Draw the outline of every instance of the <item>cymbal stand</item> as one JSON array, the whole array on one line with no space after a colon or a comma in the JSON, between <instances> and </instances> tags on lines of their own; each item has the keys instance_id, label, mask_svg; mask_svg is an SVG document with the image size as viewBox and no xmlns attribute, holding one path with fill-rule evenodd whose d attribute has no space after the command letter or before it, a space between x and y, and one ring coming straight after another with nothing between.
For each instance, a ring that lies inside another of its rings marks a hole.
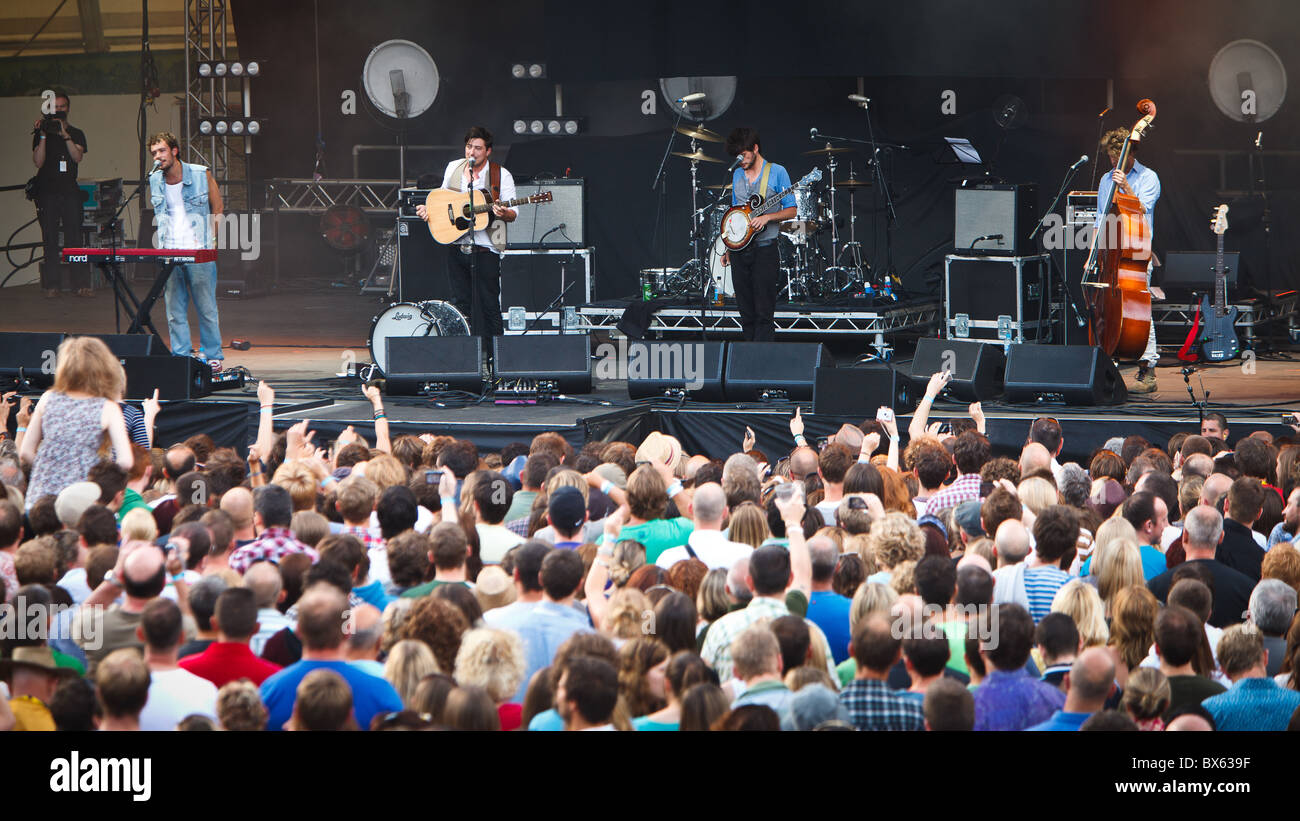
<instances>
[{"instance_id":1,"label":"cymbal stand","mask_svg":"<svg viewBox=\"0 0 1300 821\"><path fill-rule=\"evenodd\" d=\"M831 259L838 259L837 249L838 241L838 229L836 223L836 214L835 210L836 202L835 170L838 166L834 154L828 154L827 166L829 174L831 245ZM826 142L826 148L831 149L831 142Z\"/></svg>"},{"instance_id":2,"label":"cymbal stand","mask_svg":"<svg viewBox=\"0 0 1300 821\"><path fill-rule=\"evenodd\" d=\"M840 266L840 259L845 253L849 254L851 265L847 266L856 273L855 282L861 282L864 277L863 269L867 267L863 259L861 245L856 239L856 231L855 186L850 185L850 212L849 216L850 236L850 241L844 245L839 254L835 259L835 264ZM850 183L855 182L855 174L851 164L849 178Z\"/></svg>"}]
</instances>

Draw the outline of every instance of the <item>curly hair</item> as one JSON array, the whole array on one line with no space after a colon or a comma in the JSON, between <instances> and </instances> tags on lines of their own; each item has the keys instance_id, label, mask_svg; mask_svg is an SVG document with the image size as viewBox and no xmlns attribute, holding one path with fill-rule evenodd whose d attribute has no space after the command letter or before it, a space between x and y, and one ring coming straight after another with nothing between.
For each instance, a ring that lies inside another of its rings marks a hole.
<instances>
[{"instance_id":1,"label":"curly hair","mask_svg":"<svg viewBox=\"0 0 1300 821\"><path fill-rule=\"evenodd\" d=\"M1266 553L1261 567L1262 579L1279 579L1300 592L1300 552L1288 544L1279 544Z\"/></svg>"},{"instance_id":2,"label":"curly hair","mask_svg":"<svg viewBox=\"0 0 1300 821\"><path fill-rule=\"evenodd\" d=\"M696 600L701 584L709 569L701 560L692 558L676 562L668 569L665 582L671 587L687 595L692 600Z\"/></svg>"},{"instance_id":3,"label":"curly hair","mask_svg":"<svg viewBox=\"0 0 1300 821\"><path fill-rule=\"evenodd\" d=\"M1160 606L1154 595L1144 586L1134 585L1120 590L1115 595L1111 603L1112 620L1109 644L1117 649L1120 660L1134 671L1146 656L1154 640L1154 622Z\"/></svg>"},{"instance_id":4,"label":"curly hair","mask_svg":"<svg viewBox=\"0 0 1300 821\"><path fill-rule=\"evenodd\" d=\"M268 713L260 697L258 688L247 679L241 679L224 684L218 692L216 711L222 729L230 731L260 731L265 729L268 718Z\"/></svg>"},{"instance_id":5,"label":"curly hair","mask_svg":"<svg viewBox=\"0 0 1300 821\"><path fill-rule=\"evenodd\" d=\"M459 686L482 687L498 705L508 702L517 691L526 671L526 663L523 645L516 633L485 628L469 630L462 638L455 662L455 677Z\"/></svg>"},{"instance_id":6,"label":"curly hair","mask_svg":"<svg viewBox=\"0 0 1300 821\"><path fill-rule=\"evenodd\" d=\"M918 561L913 559L908 559L898 563L893 569L890 585L899 596L907 595L915 592L915 572Z\"/></svg>"},{"instance_id":7,"label":"curly hair","mask_svg":"<svg viewBox=\"0 0 1300 821\"><path fill-rule=\"evenodd\" d=\"M878 565L889 570L906 560L919 560L924 553L925 539L915 521L905 514L897 512L890 512L874 523L868 537L868 542Z\"/></svg>"},{"instance_id":8,"label":"curly hair","mask_svg":"<svg viewBox=\"0 0 1300 821\"><path fill-rule=\"evenodd\" d=\"M401 630L400 637L420 640L429 646L439 666L439 671L451 673L455 668L455 661L464 634L469 628L468 622L460 609L447 600L430 596L426 596L416 600Z\"/></svg>"},{"instance_id":9,"label":"curly hair","mask_svg":"<svg viewBox=\"0 0 1300 821\"><path fill-rule=\"evenodd\" d=\"M661 641L652 637L640 636L625 643L619 651L618 677L620 696L629 717L642 716L656 711L664 706L664 700L651 694L647 675L650 669L668 660L670 651Z\"/></svg>"},{"instance_id":10,"label":"curly hair","mask_svg":"<svg viewBox=\"0 0 1300 821\"><path fill-rule=\"evenodd\" d=\"M610 599L605 632L614 639L633 639L644 635L645 614L654 611L649 600L639 589L628 587L615 593Z\"/></svg>"},{"instance_id":11,"label":"curly hair","mask_svg":"<svg viewBox=\"0 0 1300 821\"><path fill-rule=\"evenodd\" d=\"M616 587L624 587L634 572L646 563L646 550L644 545L634 540L624 539L615 543L609 569L610 579Z\"/></svg>"}]
</instances>

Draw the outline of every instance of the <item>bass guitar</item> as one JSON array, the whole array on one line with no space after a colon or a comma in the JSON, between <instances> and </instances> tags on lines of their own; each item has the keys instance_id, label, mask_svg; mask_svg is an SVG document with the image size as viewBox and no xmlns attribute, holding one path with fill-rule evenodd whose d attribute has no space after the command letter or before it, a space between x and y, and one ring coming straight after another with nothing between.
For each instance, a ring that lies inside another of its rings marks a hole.
<instances>
[{"instance_id":1,"label":"bass guitar","mask_svg":"<svg viewBox=\"0 0 1300 821\"><path fill-rule=\"evenodd\" d=\"M746 203L729 208L723 215L721 226L721 239L728 250L739 250L745 248L756 233L753 224L754 218L778 209L781 199L796 189L820 181L822 174L820 168L815 168L797 183L764 199L757 194L751 196Z\"/></svg>"},{"instance_id":2,"label":"bass guitar","mask_svg":"<svg viewBox=\"0 0 1300 821\"><path fill-rule=\"evenodd\" d=\"M487 201L486 192L479 190L473 191L473 206L469 192L441 188L431 190L426 197L425 203L426 213L425 219L434 240L441 244L449 244L457 240L470 230L484 230L490 223L492 205L497 204L507 208L528 204L538 204L553 201L553 193L548 191L525 197L502 202Z\"/></svg>"},{"instance_id":3,"label":"bass guitar","mask_svg":"<svg viewBox=\"0 0 1300 821\"><path fill-rule=\"evenodd\" d=\"M1211 227L1217 238L1215 274L1215 295L1212 307L1208 293L1201 297L1200 314L1203 318L1204 330L1202 337L1201 354L1206 361L1216 362L1231 360L1239 354L1239 343L1234 326L1239 310L1235 307L1228 307L1226 303L1226 270L1224 264L1224 234L1227 229L1227 204L1217 206Z\"/></svg>"}]
</instances>

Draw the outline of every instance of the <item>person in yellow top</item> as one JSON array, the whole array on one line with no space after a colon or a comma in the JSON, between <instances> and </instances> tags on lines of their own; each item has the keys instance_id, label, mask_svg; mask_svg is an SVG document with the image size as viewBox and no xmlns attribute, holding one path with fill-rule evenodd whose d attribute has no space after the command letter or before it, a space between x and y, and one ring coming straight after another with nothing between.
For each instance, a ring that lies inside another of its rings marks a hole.
<instances>
[{"instance_id":1,"label":"person in yellow top","mask_svg":"<svg viewBox=\"0 0 1300 821\"><path fill-rule=\"evenodd\" d=\"M51 649L46 645L31 647L14 647L10 658L0 659L0 679L9 679L11 697L8 703L15 721L12 729L18 731L54 731L56 726L47 704L51 700L60 679L65 676L76 675L75 670L58 666Z\"/></svg>"}]
</instances>

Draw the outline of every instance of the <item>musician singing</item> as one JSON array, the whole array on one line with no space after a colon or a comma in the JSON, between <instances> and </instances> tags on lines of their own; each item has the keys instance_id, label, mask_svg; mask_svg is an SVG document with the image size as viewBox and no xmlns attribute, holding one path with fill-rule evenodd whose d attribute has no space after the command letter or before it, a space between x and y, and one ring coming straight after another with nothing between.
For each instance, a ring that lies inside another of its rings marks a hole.
<instances>
[{"instance_id":1,"label":"musician singing","mask_svg":"<svg viewBox=\"0 0 1300 821\"><path fill-rule=\"evenodd\" d=\"M513 222L517 215L514 210L494 204L491 210L494 219L486 229L469 232L452 246L454 250L449 254L447 267L453 304L469 321L472 333L483 336L490 351L490 337L503 334L500 304L500 256L505 250L506 238L505 223ZM493 137L489 129L474 125L465 134L465 159L449 162L440 187L457 191L472 189L494 202L514 199L516 195L515 182L510 172L498 163L490 161L493 147ZM479 315L473 315L472 286L477 290ZM419 205L416 210L421 220L426 218L425 205ZM483 204L476 193L475 204Z\"/></svg>"},{"instance_id":2,"label":"musician singing","mask_svg":"<svg viewBox=\"0 0 1300 821\"><path fill-rule=\"evenodd\" d=\"M1155 205L1161 194L1161 186L1159 178L1155 171L1137 162L1136 156L1140 143L1136 140L1130 141L1127 165L1123 172L1116 166L1125 141L1130 135L1130 129L1119 128L1108 132L1103 136L1100 145L1101 150L1107 153L1112 164L1112 171L1100 180L1098 188L1098 203L1105 203L1113 187L1118 186L1120 191L1137 197L1143 209L1149 236L1153 236L1153 214ZM1139 366L1135 381L1128 388L1130 392L1143 394L1156 392L1157 386L1154 369L1159 360L1155 337L1155 323L1151 322L1147 346L1139 361ZM1100 231L1104 214L1098 214L1096 226ZM1149 284L1153 263L1149 261L1147 275Z\"/></svg>"},{"instance_id":3,"label":"musician singing","mask_svg":"<svg viewBox=\"0 0 1300 821\"><path fill-rule=\"evenodd\" d=\"M149 139L149 151L158 166L149 174L150 196L159 235L154 245L161 248L196 249L217 247L214 219L223 215L223 203L219 187L209 168L179 161L179 145L177 137L169 132L159 132ZM216 262L177 264L166 284L165 300L171 351L176 356L192 356L190 327L188 321L188 303L193 300L199 324L200 352L196 358L208 363L214 372L222 371L224 359L216 298L217 272Z\"/></svg>"},{"instance_id":4,"label":"musician singing","mask_svg":"<svg viewBox=\"0 0 1300 821\"><path fill-rule=\"evenodd\" d=\"M780 222L796 217L796 201L791 191L780 200L780 209L753 218L754 238L745 248L727 252L722 261L733 266L733 278L744 340L771 341L775 334L774 318L779 272L779 258L777 244ZM743 127L734 129L727 137L726 148L728 155L740 157L740 166L733 174L732 203L739 206L756 194L761 198L791 188L790 176L783 166L768 162L762 155L759 133L754 128Z\"/></svg>"}]
</instances>

